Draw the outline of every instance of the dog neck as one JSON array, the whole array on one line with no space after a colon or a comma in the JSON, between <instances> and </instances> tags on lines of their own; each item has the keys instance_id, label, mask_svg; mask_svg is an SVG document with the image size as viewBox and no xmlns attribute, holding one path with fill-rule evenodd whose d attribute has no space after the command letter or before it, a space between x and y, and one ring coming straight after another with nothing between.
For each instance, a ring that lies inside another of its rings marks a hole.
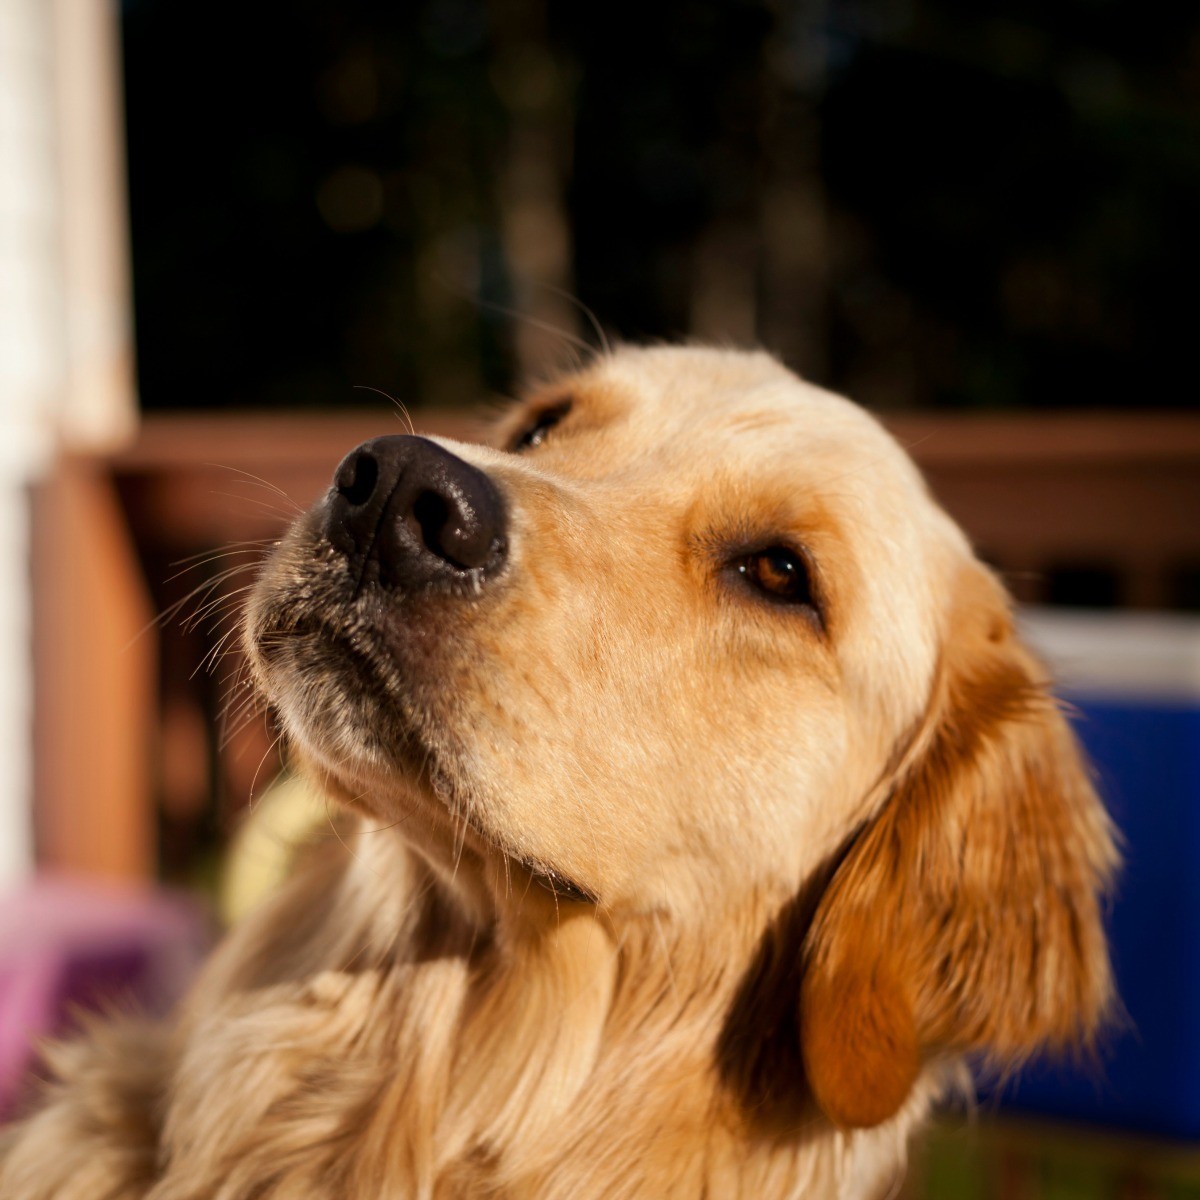
<instances>
[{"instance_id":1,"label":"dog neck","mask_svg":"<svg viewBox=\"0 0 1200 1200\"><path fill-rule=\"evenodd\" d=\"M285 893L234 933L196 994L182 1032L186 1067L172 1110L210 1113L207 1130L245 1130L244 1115L230 1110L229 1073L253 1073L274 1095L273 1113L300 1112L317 1070L332 1131L295 1160L297 1195L308 1177L341 1180L334 1194L489 1194L573 1197L726 1195L753 1188L763 1195L870 1195L862 1181L890 1180L901 1168L907 1131L929 1105L930 1087L884 1129L842 1135L805 1104L801 1078L752 1092L786 1029L771 1029L763 1009L738 1005L764 955L749 930L763 928L761 909L776 898L747 897L744 921L723 921L724 940L677 929L665 914L612 912L531 886L486 912L463 863L457 879L433 868L394 834L364 834L316 854ZM168 1153L199 1169L222 1156L170 1119L164 1133ZM743 1078L734 1067L750 1054L760 1066ZM271 1035L257 1044L238 1029L250 1025ZM794 1054L776 1063L787 1075L797 1061ZM237 1153L258 1154L251 1137ZM800 1192L786 1180L808 1180Z\"/></svg>"}]
</instances>

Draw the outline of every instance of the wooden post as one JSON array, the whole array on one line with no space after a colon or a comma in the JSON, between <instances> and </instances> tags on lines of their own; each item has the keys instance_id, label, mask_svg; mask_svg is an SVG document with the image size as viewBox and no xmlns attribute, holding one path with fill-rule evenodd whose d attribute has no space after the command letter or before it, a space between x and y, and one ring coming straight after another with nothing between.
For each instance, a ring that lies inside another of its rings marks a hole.
<instances>
[{"instance_id":1,"label":"wooden post","mask_svg":"<svg viewBox=\"0 0 1200 1200\"><path fill-rule=\"evenodd\" d=\"M35 845L39 864L50 869L147 882L153 877L155 860L155 812L151 785L157 631L147 628L154 617L125 517L104 463L66 458L35 492L33 541L35 697Z\"/></svg>"}]
</instances>

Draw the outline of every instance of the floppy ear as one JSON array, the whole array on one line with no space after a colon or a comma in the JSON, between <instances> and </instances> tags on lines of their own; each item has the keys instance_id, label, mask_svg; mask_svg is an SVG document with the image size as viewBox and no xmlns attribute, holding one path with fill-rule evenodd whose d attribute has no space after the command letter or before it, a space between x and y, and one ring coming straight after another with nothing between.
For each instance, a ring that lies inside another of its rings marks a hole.
<instances>
[{"instance_id":1,"label":"floppy ear","mask_svg":"<svg viewBox=\"0 0 1200 1200\"><path fill-rule=\"evenodd\" d=\"M1038 663L1015 640L1006 595L991 574L975 565L963 573L928 714L878 816L859 835L822 898L808 935L800 1004L800 1039L806 1074L815 1099L831 1120L845 1127L871 1126L891 1117L905 1100L925 1057L948 1052L979 1052L997 1066L1014 1067L1040 1045L1063 1047L1088 1040L1104 1016L1113 991L1098 901L1115 868L1116 856L1108 817L1091 787L1074 737L1049 694Z\"/></svg>"}]
</instances>

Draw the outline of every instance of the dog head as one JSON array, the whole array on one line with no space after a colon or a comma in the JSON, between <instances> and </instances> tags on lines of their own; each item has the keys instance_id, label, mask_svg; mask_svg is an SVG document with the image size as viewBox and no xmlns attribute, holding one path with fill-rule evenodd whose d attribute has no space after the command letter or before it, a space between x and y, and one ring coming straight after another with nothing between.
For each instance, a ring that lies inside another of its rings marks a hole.
<instances>
[{"instance_id":1,"label":"dog head","mask_svg":"<svg viewBox=\"0 0 1200 1200\"><path fill-rule=\"evenodd\" d=\"M1038 668L1014 638L1006 597L893 440L862 409L793 377L768 356L692 348L624 349L533 393L499 424L494 448L407 437L376 438L344 459L329 493L286 536L265 568L249 608L247 642L256 673L294 745L334 794L407 835L430 861L503 908L514 869L611 915L657 913L696 936L753 897L786 897L833 860L837 862L801 946L800 1035L809 1087L828 1116L844 1125L873 1125L897 1110L928 1055L982 1049L1012 1062L1043 1041L1066 1041L1096 1026L1111 990L1096 901L1114 861L1108 825Z\"/></svg>"}]
</instances>

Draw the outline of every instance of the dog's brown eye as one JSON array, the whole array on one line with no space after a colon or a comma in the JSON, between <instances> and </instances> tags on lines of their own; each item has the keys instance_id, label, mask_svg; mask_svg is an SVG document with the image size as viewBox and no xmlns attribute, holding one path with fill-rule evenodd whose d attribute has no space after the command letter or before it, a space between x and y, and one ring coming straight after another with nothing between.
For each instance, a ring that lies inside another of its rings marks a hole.
<instances>
[{"instance_id":1,"label":"dog's brown eye","mask_svg":"<svg viewBox=\"0 0 1200 1200\"><path fill-rule=\"evenodd\" d=\"M771 601L787 604L805 605L816 609L811 584L807 560L803 554L783 546L773 546L741 556L732 564L739 575L758 592Z\"/></svg>"},{"instance_id":2,"label":"dog's brown eye","mask_svg":"<svg viewBox=\"0 0 1200 1200\"><path fill-rule=\"evenodd\" d=\"M529 426L525 428L509 447L512 452L519 452L539 446L544 442L549 432L567 415L571 407L570 401L566 401L542 411Z\"/></svg>"}]
</instances>

